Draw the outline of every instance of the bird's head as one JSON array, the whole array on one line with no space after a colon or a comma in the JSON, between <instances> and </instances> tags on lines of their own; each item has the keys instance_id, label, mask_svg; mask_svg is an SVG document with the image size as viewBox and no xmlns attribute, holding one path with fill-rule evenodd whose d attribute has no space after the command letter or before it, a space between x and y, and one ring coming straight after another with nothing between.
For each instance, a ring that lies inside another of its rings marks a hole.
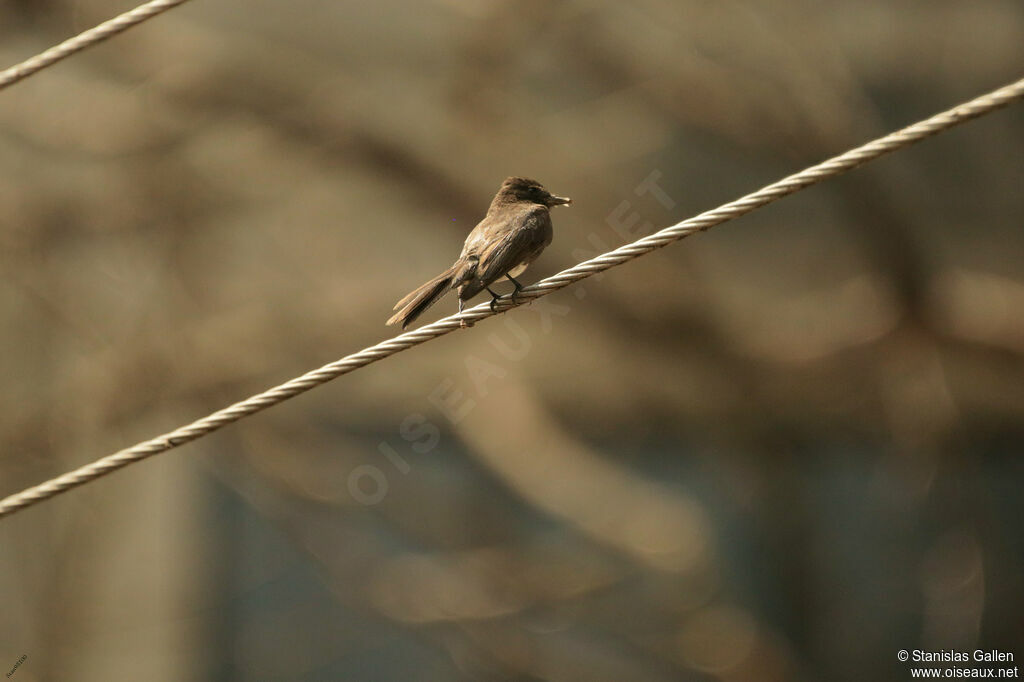
<instances>
[{"instance_id":1,"label":"bird's head","mask_svg":"<svg viewBox=\"0 0 1024 682\"><path fill-rule=\"evenodd\" d=\"M526 202L538 204L549 207L559 205L568 205L573 201L567 197L556 196L547 191L539 182L526 178L513 176L506 179L503 183L497 197L505 201Z\"/></svg>"}]
</instances>

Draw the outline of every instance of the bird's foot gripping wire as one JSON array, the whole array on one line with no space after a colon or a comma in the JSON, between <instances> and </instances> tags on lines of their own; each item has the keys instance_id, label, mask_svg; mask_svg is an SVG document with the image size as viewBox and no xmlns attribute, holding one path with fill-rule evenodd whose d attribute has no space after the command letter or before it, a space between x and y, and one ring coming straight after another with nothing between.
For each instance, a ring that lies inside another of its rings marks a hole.
<instances>
[{"instance_id":1,"label":"bird's foot gripping wire","mask_svg":"<svg viewBox=\"0 0 1024 682\"><path fill-rule=\"evenodd\" d=\"M489 304L490 309L493 314L497 311L495 306L498 301L502 297L496 293L488 287L485 289L491 294L492 298Z\"/></svg>"},{"instance_id":2,"label":"bird's foot gripping wire","mask_svg":"<svg viewBox=\"0 0 1024 682\"><path fill-rule=\"evenodd\" d=\"M520 292L523 287L515 278L508 274L506 274L505 277L513 283L514 288L513 292L509 295L512 301L515 302Z\"/></svg>"}]
</instances>

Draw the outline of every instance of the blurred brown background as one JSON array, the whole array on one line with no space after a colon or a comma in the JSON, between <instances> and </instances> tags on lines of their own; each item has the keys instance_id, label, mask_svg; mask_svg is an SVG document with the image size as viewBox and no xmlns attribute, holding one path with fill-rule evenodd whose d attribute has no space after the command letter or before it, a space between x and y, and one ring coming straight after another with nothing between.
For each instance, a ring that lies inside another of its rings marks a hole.
<instances>
[{"instance_id":1,"label":"blurred brown background","mask_svg":"<svg viewBox=\"0 0 1024 682\"><path fill-rule=\"evenodd\" d=\"M909 680L898 649L1004 649L1023 656L1024 231L1024 108L1016 105L509 314L366 368L214 435L0 521L0 670L18 680ZM398 0L314 2L204 0L191 3L0 93L1 495L10 494L388 337L384 323L396 299L449 264L505 175L528 174L576 203L554 213L557 238L525 278L526 282L743 194L796 170L1024 75L1024 6L1018 0L811 2ZM11 0L0 5L0 67L12 64L130 7L110 0ZM448 298L427 319L456 310Z\"/></svg>"}]
</instances>

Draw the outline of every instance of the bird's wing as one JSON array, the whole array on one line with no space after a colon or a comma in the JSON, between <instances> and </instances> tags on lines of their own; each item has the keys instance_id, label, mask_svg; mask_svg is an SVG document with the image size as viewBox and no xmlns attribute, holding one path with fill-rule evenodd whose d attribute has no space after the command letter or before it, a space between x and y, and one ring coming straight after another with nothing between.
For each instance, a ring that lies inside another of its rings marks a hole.
<instances>
[{"instance_id":1,"label":"bird's wing","mask_svg":"<svg viewBox=\"0 0 1024 682\"><path fill-rule=\"evenodd\" d=\"M461 292L460 296L465 299L470 298L513 269L535 250L538 230L545 210L541 209L514 217L515 225L500 237L484 247L480 254L479 264L474 277Z\"/></svg>"},{"instance_id":2,"label":"bird's wing","mask_svg":"<svg viewBox=\"0 0 1024 682\"><path fill-rule=\"evenodd\" d=\"M507 216L488 214L474 228L467 237L461 254L461 258L472 256L480 256L495 238L502 236L508 231L512 223Z\"/></svg>"},{"instance_id":3,"label":"bird's wing","mask_svg":"<svg viewBox=\"0 0 1024 682\"><path fill-rule=\"evenodd\" d=\"M479 277L488 284L501 277L521 263L535 249L539 230L547 209L539 208L516 218L517 225L501 238L488 246L480 256Z\"/></svg>"}]
</instances>

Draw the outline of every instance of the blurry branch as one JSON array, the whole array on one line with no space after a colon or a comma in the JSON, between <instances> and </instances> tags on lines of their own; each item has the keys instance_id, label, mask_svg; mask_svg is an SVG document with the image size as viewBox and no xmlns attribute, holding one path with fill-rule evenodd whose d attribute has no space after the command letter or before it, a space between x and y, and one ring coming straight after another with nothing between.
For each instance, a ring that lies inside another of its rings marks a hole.
<instances>
[{"instance_id":1,"label":"blurry branch","mask_svg":"<svg viewBox=\"0 0 1024 682\"><path fill-rule=\"evenodd\" d=\"M430 514L430 506L404 492L375 510L386 530L370 534L360 521L345 526L340 544L318 524L286 523L285 533L323 572L337 598L351 607L370 611L423 637L449 648L457 664L472 673L495 664L542 679L677 679L681 670L772 669L791 665L769 624L724 603L703 512L697 503L606 460L559 428L521 384L514 384L500 401L481 401L476 407L489 413L467 423L466 438L471 450L528 502L566 523L557 531L531 534L526 541L488 541L466 549L395 551L395 545L408 546L407 533L392 516ZM338 458L336 445L310 448L314 451L333 450L331 457L305 462L281 459L273 430L262 432L240 434L246 461L280 500L278 515L290 517L316 506L341 504L335 485L322 486L316 479L333 479ZM497 437L490 427L478 429L472 424L496 424L510 418L561 454L557 461ZM614 608L618 618L595 631L566 615L592 608ZM619 625L652 615L671 630L669 637L637 636ZM412 544L453 545L438 523L428 522L428 536L417 534ZM576 538L576 530L619 552L615 560ZM701 643L711 638L735 640L740 646L707 650ZM262 514L269 505L266 494L245 497ZM222 476L225 483L238 490L246 476L240 472ZM636 596L639 582L645 598L660 594L655 607ZM480 509L471 504L462 511L472 517ZM515 538L513 528L498 534Z\"/></svg>"},{"instance_id":2,"label":"blurry branch","mask_svg":"<svg viewBox=\"0 0 1024 682\"><path fill-rule=\"evenodd\" d=\"M727 605L703 510L696 500L649 480L602 456L561 428L523 384L503 385L501 400L479 401L480 418L463 422L468 450L501 478L519 498L560 522L557 530L524 534L507 520L521 515L507 514L487 520L488 533L463 549L467 531L464 518L455 523L415 486L398 491L373 510L376 532L367 532L364 518L345 524L346 541L338 543L318 525L290 523L285 532L324 571L335 576L331 584L338 598L403 626L422 628L424 638L443 630L454 658L482 665L481 650L507 667L546 679L602 679L598 662L614 637L618 666L631 665L646 670L749 666L762 669L790 663L770 625ZM280 458L301 436L257 425L236 434L246 468L221 477L236 490L254 473L262 489L280 500L280 513L318 518L322 509L333 519L338 505L352 504L339 490L351 463L334 435L305 449L330 456ZM702 633L705 608L725 615L710 624L744 631L745 646L718 652L713 661L694 641L715 635ZM554 461L535 449L522 450L513 440L497 438L491 425L511 420L561 455ZM459 517L488 518L487 504L509 508L515 501L496 501L493 493L470 484L470 495L459 500ZM618 617L595 633L566 614L592 609L613 608ZM622 624L653 617L674 632L667 638L637 636ZM539 659L523 653L547 648L551 636L562 645ZM661 679L639 670L610 679ZM557 655L564 648L587 651L579 661ZM440 547L453 549L396 550L396 546ZM245 497L258 505L266 494ZM553 674L548 666L575 673ZM310 439L308 425L301 438Z\"/></svg>"},{"instance_id":3,"label":"blurry branch","mask_svg":"<svg viewBox=\"0 0 1024 682\"><path fill-rule=\"evenodd\" d=\"M558 426L525 387L514 383L504 389L508 394L503 401L480 401L475 409L489 411L485 418L465 422L461 432L476 455L531 504L577 527L590 537L627 555L633 560L663 571L694 574L713 569L710 525L701 507L695 501L635 475L600 456ZM521 451L517 440L504 438L494 432L493 425L510 422L545 444L545 450ZM546 454L550 451L559 452L558 461L552 461Z\"/></svg>"},{"instance_id":4,"label":"blurry branch","mask_svg":"<svg viewBox=\"0 0 1024 682\"><path fill-rule=\"evenodd\" d=\"M832 43L807 30L799 50L793 47L782 25L763 31L764 24L802 21L802 16L781 15L783 8L772 6L770 11L736 6L723 10L736 25L747 24L745 31L705 33L678 19L678 12L635 13L633 23L605 25L595 18L576 23L577 29L567 32L566 55L609 86L627 88L671 120L711 131L748 147L770 145L784 155L811 162L847 140L865 137L882 128L881 118L864 93L844 55ZM918 323L924 313L927 270L919 246L906 226L915 216L914 207L905 206L905 195L872 174L857 176L836 188L852 216L853 234L871 260L890 281L902 315ZM625 47L637 33L650 34L658 32L682 35L693 48L670 61ZM489 55L489 63L509 64L522 52L517 45L481 41L479 52ZM751 52L751 41L757 44L756 54L773 54L771 71L761 66L762 60L735 59ZM873 197L870 203L862 201L863 196Z\"/></svg>"},{"instance_id":5,"label":"blurry branch","mask_svg":"<svg viewBox=\"0 0 1024 682\"><path fill-rule=\"evenodd\" d=\"M303 51L241 34L232 35L232 49L226 48L219 34L201 26L168 21L173 30L153 37L152 52L158 55L185 45L191 59L160 69L144 55L136 62L124 65L136 79L145 78L155 111L145 115L159 120L159 114L185 118L215 114L230 118L255 118L287 142L302 145L330 164L342 158L387 175L389 184L402 183L416 192L417 205L468 219L479 211L478 196L455 172L466 170L421 145L440 124L423 111L417 125L399 124L387 116L390 112L418 105L419 93L404 93L407 98L396 106L359 79L348 76ZM319 86L310 89L294 79L294 72L306 73ZM461 224L449 223L455 232L463 229Z\"/></svg>"},{"instance_id":6,"label":"blurry branch","mask_svg":"<svg viewBox=\"0 0 1024 682\"><path fill-rule=\"evenodd\" d=\"M990 346L1013 354L1024 354L1024 318L1020 315L1024 308L1024 285L1009 279L992 274L957 269L940 273L935 279L932 288L932 307L931 314L937 326L954 338Z\"/></svg>"},{"instance_id":7,"label":"blurry branch","mask_svg":"<svg viewBox=\"0 0 1024 682\"><path fill-rule=\"evenodd\" d=\"M152 0L63 42L27 60L0 72L0 90L16 83L76 53L103 41L183 3L188 0Z\"/></svg>"},{"instance_id":8,"label":"blurry branch","mask_svg":"<svg viewBox=\"0 0 1024 682\"><path fill-rule=\"evenodd\" d=\"M691 496L652 481L608 459L563 429L521 382L504 386L502 400L479 401L474 409L487 411L481 418L463 421L460 431L475 456L533 506L583 532L588 537L623 554L647 575L654 575L649 588L656 591L662 582L667 593L664 599L643 606L645 618L656 615L677 630L680 642L647 641L609 624L607 628L649 655L685 669L729 669L742 667L762 671L761 679L776 679L763 671L790 664L784 651L768 634L771 626L724 604L728 597L720 593L719 560L712 539L711 523L702 505ZM734 638L747 644L711 655L698 643L714 635L702 631L707 625L693 615L700 605L737 616L723 620L724 629L744 629L744 637ZM493 425L510 421L545 445L543 449L522 449L517 441L502 437ZM633 609L628 603L617 608L624 620L630 622ZM586 588L586 573L581 573L580 588ZM556 459L549 458L550 451L559 453ZM509 647L507 652L510 656L517 648Z\"/></svg>"},{"instance_id":9,"label":"blurry branch","mask_svg":"<svg viewBox=\"0 0 1024 682\"><path fill-rule=\"evenodd\" d=\"M778 365L802 365L823 360L875 341L893 332L899 325L899 308L878 277L858 276L831 287L805 292L775 305L745 306L732 314L722 313L722 323L728 332L725 336L745 355Z\"/></svg>"},{"instance_id":10,"label":"blurry branch","mask_svg":"<svg viewBox=\"0 0 1024 682\"><path fill-rule=\"evenodd\" d=\"M551 635L562 641L563 635L549 632L540 622L552 604L584 598L588 594L622 582L626 574L623 567L590 555L584 557L569 536L561 532L532 535L527 543L499 544L452 552L394 551L394 545L356 523L343 527L312 524L295 512L294 488L279 489L277 476L271 482L277 490L251 482L238 470L228 472L213 464L214 474L255 512L272 523L307 558L339 604L396 626L432 648L447 652L470 679L511 678L526 672L539 679L677 679L679 675L657 674L666 664L651 652L628 646L616 653L607 652L607 635L586 637L572 648L558 647L538 658L523 652L546 648ZM573 677L552 676L550 667L577 672ZM604 670L611 663L620 675L607 677ZM572 637L580 638L581 627L574 627Z\"/></svg>"},{"instance_id":11,"label":"blurry branch","mask_svg":"<svg viewBox=\"0 0 1024 682\"><path fill-rule=\"evenodd\" d=\"M397 353L458 330L468 322L474 323L549 294L596 274L620 265L699 232L739 217L777 200L852 169L895 150L901 149L966 121L998 109L1024 96L1024 78L1015 82L782 179L750 194L589 260L523 289L517 299L502 298L494 308L486 303L375 345L331 363L160 436L137 444L0 501L0 516L4 516L108 474L127 465L203 437L231 423L254 414L338 377Z\"/></svg>"},{"instance_id":12,"label":"blurry branch","mask_svg":"<svg viewBox=\"0 0 1024 682\"><path fill-rule=\"evenodd\" d=\"M348 609L358 610L362 616L371 616L393 624L425 644L441 652L447 652L448 644L434 632L410 621L393 619L379 610L369 597L368 590L353 589L354 584L365 585L368 581L364 574L370 574L373 563L380 560L384 550L372 538L355 528L343 530L344 538L337 537L338 530L332 528L326 533L321 526L318 532L309 532L307 523L298 523L276 491L248 483L238 470L226 471L222 465L211 464L210 470L224 486L234 492L247 507L273 526L299 551L309 559L319 580L330 588L333 599ZM351 549L354 544L358 549L350 556L358 562L335 561L334 553L343 547ZM324 662L312 661L307 664L314 668Z\"/></svg>"}]
</instances>

